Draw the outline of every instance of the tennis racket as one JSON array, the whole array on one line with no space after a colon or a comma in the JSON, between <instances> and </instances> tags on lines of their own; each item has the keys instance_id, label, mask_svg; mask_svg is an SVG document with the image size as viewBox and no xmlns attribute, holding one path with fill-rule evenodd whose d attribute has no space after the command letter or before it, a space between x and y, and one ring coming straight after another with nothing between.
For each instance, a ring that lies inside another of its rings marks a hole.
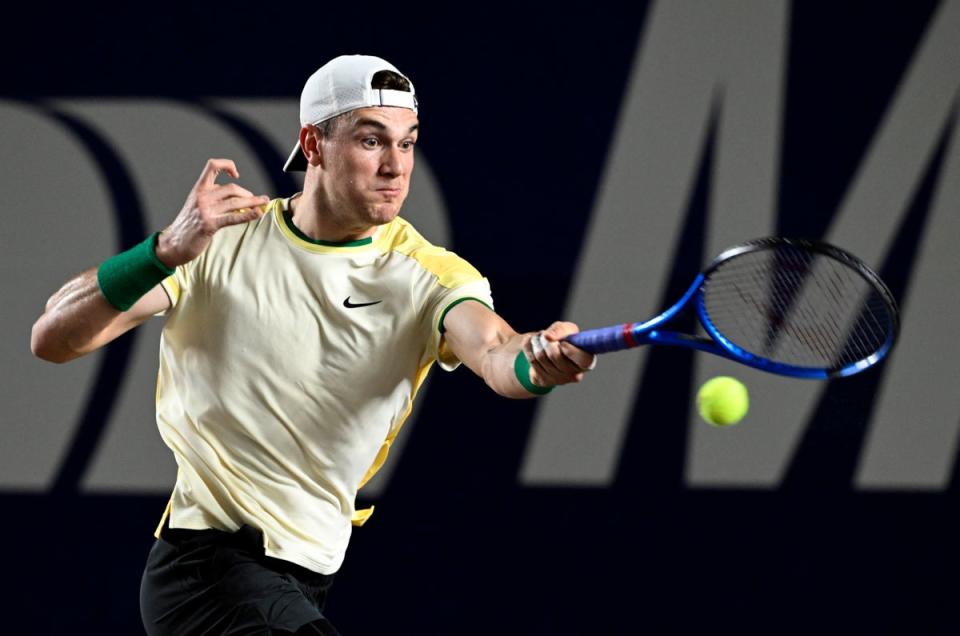
<instances>
[{"instance_id":1,"label":"tennis racket","mask_svg":"<svg viewBox=\"0 0 960 636\"><path fill-rule=\"evenodd\" d=\"M842 249L820 242L782 238L765 238L744 243L722 252L697 278L678 302L651 320L584 331L566 338L574 345L591 353L606 353L648 344L680 345L714 354L763 371L799 378L824 379L854 375L880 362L890 352L899 331L898 309L890 290L866 264ZM692 304L706 335L680 333L662 329L682 310Z\"/></svg>"}]
</instances>

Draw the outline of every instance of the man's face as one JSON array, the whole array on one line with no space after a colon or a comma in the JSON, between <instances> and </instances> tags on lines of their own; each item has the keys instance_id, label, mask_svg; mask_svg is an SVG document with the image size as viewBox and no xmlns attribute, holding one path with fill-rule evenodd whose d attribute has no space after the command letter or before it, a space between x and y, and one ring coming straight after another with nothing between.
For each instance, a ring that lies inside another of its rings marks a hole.
<instances>
[{"instance_id":1,"label":"man's face","mask_svg":"<svg viewBox=\"0 0 960 636\"><path fill-rule=\"evenodd\" d=\"M410 178L414 165L414 148L418 133L418 118L411 109L393 107L370 107L356 110L336 127L330 137L321 140L324 166L320 177L327 204L342 225L354 228L366 227L384 224L396 217L408 193Z\"/></svg>"}]
</instances>

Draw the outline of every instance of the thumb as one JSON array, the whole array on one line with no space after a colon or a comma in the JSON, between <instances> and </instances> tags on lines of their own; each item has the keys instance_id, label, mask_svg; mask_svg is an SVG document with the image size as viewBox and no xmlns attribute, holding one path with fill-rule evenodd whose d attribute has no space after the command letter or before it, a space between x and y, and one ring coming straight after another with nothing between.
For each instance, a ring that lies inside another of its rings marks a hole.
<instances>
[{"instance_id":1,"label":"thumb","mask_svg":"<svg viewBox=\"0 0 960 636\"><path fill-rule=\"evenodd\" d=\"M568 336L579 332L579 329L577 325L571 322L558 321L555 322L543 332L546 339L550 341L558 341L562 340Z\"/></svg>"}]
</instances>

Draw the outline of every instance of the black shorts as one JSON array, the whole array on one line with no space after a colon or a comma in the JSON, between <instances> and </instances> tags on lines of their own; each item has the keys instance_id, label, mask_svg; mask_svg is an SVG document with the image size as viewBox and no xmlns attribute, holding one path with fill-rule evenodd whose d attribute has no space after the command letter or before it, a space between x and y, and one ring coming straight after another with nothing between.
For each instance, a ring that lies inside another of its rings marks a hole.
<instances>
[{"instance_id":1,"label":"black shorts","mask_svg":"<svg viewBox=\"0 0 960 636\"><path fill-rule=\"evenodd\" d=\"M141 614L147 634L151 636L233 635L262 636L289 634L337 636L338 632L322 613L334 576L316 573L292 563L264 555L262 535L254 528L245 525L235 533L212 530L201 531L170 529L165 525L150 552L141 583L140 598Z\"/></svg>"}]
</instances>

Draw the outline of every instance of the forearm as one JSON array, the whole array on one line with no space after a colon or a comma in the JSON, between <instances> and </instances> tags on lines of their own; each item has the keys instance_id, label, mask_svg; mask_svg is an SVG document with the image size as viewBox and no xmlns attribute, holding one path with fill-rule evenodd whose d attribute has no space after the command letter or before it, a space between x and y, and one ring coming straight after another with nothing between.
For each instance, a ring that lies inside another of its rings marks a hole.
<instances>
[{"instance_id":1,"label":"forearm","mask_svg":"<svg viewBox=\"0 0 960 636\"><path fill-rule=\"evenodd\" d=\"M581 381L585 373L593 367L594 357L562 340L579 329L573 323L557 322L539 333L518 333L494 312L479 302L462 302L448 311L444 321L447 343L460 360L485 381L488 386L500 395L511 398L530 398L545 394L554 386Z\"/></svg>"},{"instance_id":2,"label":"forearm","mask_svg":"<svg viewBox=\"0 0 960 636\"><path fill-rule=\"evenodd\" d=\"M134 276L121 281L118 289L116 277L110 282L110 274L103 274L105 265L85 271L69 281L48 300L44 313L35 321L31 336L31 349L35 355L47 361L63 363L84 355L106 344L154 315L167 309L171 304L165 291L155 281L166 273L161 271L145 279ZM130 275L121 273L121 277Z\"/></svg>"},{"instance_id":3,"label":"forearm","mask_svg":"<svg viewBox=\"0 0 960 636\"><path fill-rule=\"evenodd\" d=\"M70 280L48 300L45 310L32 327L31 348L35 356L54 362L66 362L95 349L102 344L97 341L122 314L107 302L99 288L96 268L91 268Z\"/></svg>"}]
</instances>

